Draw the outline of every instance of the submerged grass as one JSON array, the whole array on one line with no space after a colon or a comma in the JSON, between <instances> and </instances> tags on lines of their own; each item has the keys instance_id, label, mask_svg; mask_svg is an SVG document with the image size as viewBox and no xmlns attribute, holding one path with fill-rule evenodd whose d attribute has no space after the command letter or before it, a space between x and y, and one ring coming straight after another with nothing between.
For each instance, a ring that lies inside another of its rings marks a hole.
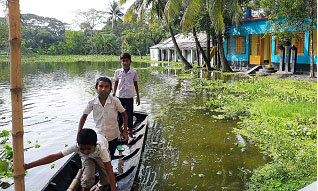
<instances>
[{"instance_id":1,"label":"submerged grass","mask_svg":"<svg viewBox=\"0 0 318 191\"><path fill-rule=\"evenodd\" d=\"M250 180L249 190L297 190L317 180L317 133L316 129L317 125L317 84L312 82L259 77L255 78L237 81L233 83L225 83L224 81L214 80L198 79L194 80L194 88L208 91L209 97L205 105L209 109L223 114L223 118L241 119L238 128L233 131L248 137L268 155L272 157L272 162L255 170Z\"/></svg>"}]
</instances>

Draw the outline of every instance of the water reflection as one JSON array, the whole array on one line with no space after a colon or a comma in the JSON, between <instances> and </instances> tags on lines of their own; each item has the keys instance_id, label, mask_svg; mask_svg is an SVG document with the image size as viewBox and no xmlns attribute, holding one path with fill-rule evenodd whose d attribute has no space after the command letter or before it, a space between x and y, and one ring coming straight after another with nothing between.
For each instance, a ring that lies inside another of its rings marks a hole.
<instances>
[{"instance_id":1,"label":"water reflection","mask_svg":"<svg viewBox=\"0 0 318 191\"><path fill-rule=\"evenodd\" d=\"M134 186L135 190L243 190L247 185L247 181L251 171L261 165L265 164L269 159L261 154L258 150L243 137L237 136L230 132L236 125L236 121L222 120L216 120L212 117L213 113L198 108L203 105L208 96L204 93L194 92L188 87L188 80L178 78L181 70L156 67L150 68L150 64L142 63L133 63L133 67L138 71L141 102L140 106L135 106L136 110L146 111L150 115L148 135L137 181ZM93 85L97 77L106 75L112 77L116 68L120 67L119 62L105 63L93 63L82 62L78 63L49 63L23 64L23 83L24 137L25 147L33 147L25 153L25 161L29 162L50 153L58 152L66 146L74 143L79 119L86 104L93 96L87 92ZM0 129L11 129L11 113L8 66L4 64L0 65L0 96ZM30 170L26 177L26 191L39 190L58 169L66 159L55 162L55 168L51 170L50 165L35 168ZM214 80L222 78L226 81L237 80L242 77L221 74L216 72L210 72L202 70L194 75ZM95 127L91 115L86 122L85 127ZM246 145L242 150L236 143L241 143ZM40 148L35 148L36 143Z\"/></svg>"}]
</instances>

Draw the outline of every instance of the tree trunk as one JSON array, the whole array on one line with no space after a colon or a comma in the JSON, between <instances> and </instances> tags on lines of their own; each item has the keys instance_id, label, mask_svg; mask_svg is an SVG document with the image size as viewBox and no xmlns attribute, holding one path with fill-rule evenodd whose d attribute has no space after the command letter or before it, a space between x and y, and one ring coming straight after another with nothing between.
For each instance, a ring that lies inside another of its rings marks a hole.
<instances>
[{"instance_id":1,"label":"tree trunk","mask_svg":"<svg viewBox=\"0 0 318 191\"><path fill-rule=\"evenodd\" d=\"M199 68L200 66L200 58L199 53L200 55L199 50L199 48L197 44L196 45L196 49L197 63Z\"/></svg>"},{"instance_id":2,"label":"tree trunk","mask_svg":"<svg viewBox=\"0 0 318 191\"><path fill-rule=\"evenodd\" d=\"M217 62L218 52L216 40L214 36L212 38L212 47L216 47L216 51L214 57L214 63L213 61L214 65L212 66L216 67L217 66Z\"/></svg>"},{"instance_id":3,"label":"tree trunk","mask_svg":"<svg viewBox=\"0 0 318 191\"><path fill-rule=\"evenodd\" d=\"M210 65L211 61L210 57L211 47L210 49L211 43L210 44L211 40L209 32L210 31L206 31L207 39L207 51L206 49L207 60L206 65L207 63L207 69L210 70L211 70L211 63Z\"/></svg>"},{"instance_id":4,"label":"tree trunk","mask_svg":"<svg viewBox=\"0 0 318 191\"><path fill-rule=\"evenodd\" d=\"M224 43L223 38L221 33L219 33L218 35L217 33L217 38L219 46L220 60L222 68L221 70L224 72L232 72L232 70L229 65L226 59L224 51L224 45L223 47Z\"/></svg>"},{"instance_id":5,"label":"tree trunk","mask_svg":"<svg viewBox=\"0 0 318 191\"><path fill-rule=\"evenodd\" d=\"M94 49L93 36L93 30L91 30L91 49L92 53L90 54L94 54Z\"/></svg>"},{"instance_id":6,"label":"tree trunk","mask_svg":"<svg viewBox=\"0 0 318 191\"><path fill-rule=\"evenodd\" d=\"M221 69L220 53L220 46L218 42L217 44L217 60L216 64L218 69Z\"/></svg>"},{"instance_id":7,"label":"tree trunk","mask_svg":"<svg viewBox=\"0 0 318 191\"><path fill-rule=\"evenodd\" d=\"M21 46L20 23L20 19L19 0L8 0L9 20L9 30L10 52L10 73L11 89L12 117L12 127L13 149L13 166L14 170L13 174L14 180L14 185L15 191L24 191L25 189L24 174L25 176L24 167L24 160L23 131L23 121L22 98L22 86L21 63Z\"/></svg>"},{"instance_id":8,"label":"tree trunk","mask_svg":"<svg viewBox=\"0 0 318 191\"><path fill-rule=\"evenodd\" d=\"M205 53L198 40L197 35L194 27L193 29L193 34L197 47L199 47L200 53L201 53L206 64L208 63L208 59ZM210 70L212 70L209 64L209 66L208 66L207 64L207 69Z\"/></svg>"},{"instance_id":9,"label":"tree trunk","mask_svg":"<svg viewBox=\"0 0 318 191\"><path fill-rule=\"evenodd\" d=\"M140 50L137 48L135 49L137 50L140 57L142 60L142 55Z\"/></svg>"},{"instance_id":10,"label":"tree trunk","mask_svg":"<svg viewBox=\"0 0 318 191\"><path fill-rule=\"evenodd\" d=\"M164 11L164 7L161 0L158 0L159 5L161 9L163 15L166 21L169 31L171 35L172 40L175 48L176 48L178 55L184 65L184 69L188 69L192 68L192 65L184 58L180 49L176 41L172 28L166 15Z\"/></svg>"}]
</instances>

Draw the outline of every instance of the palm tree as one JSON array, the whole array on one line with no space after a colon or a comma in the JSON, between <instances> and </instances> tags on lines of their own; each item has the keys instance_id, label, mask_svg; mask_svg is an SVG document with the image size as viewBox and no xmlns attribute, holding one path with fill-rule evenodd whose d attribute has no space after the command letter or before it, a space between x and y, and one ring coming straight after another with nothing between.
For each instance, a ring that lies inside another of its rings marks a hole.
<instances>
[{"instance_id":1,"label":"palm tree","mask_svg":"<svg viewBox=\"0 0 318 191\"><path fill-rule=\"evenodd\" d=\"M208 8L210 17L217 36L217 40L219 47L220 59L223 72L224 71L232 71L226 59L224 51L224 43L223 39L225 30L225 20L227 20L232 23L226 23L231 25L234 21L239 19L242 14L242 9L239 0L231 0L227 1L219 0L213 0L215 1L211 1Z\"/></svg>"},{"instance_id":2,"label":"palm tree","mask_svg":"<svg viewBox=\"0 0 318 191\"><path fill-rule=\"evenodd\" d=\"M116 34L118 33L117 26L117 21L120 20L121 20L121 18L124 14L122 13L122 9L119 4L116 0L114 0L110 3L110 7L106 12L106 14L109 15L109 20L113 21L112 22L112 28L114 33Z\"/></svg>"},{"instance_id":3,"label":"palm tree","mask_svg":"<svg viewBox=\"0 0 318 191\"><path fill-rule=\"evenodd\" d=\"M91 51L92 55L94 52L94 43L93 39L94 35L94 29L102 22L103 18L104 12L96 10L92 8L85 12L79 11L78 11L75 19L77 23L78 23L82 31L83 29L84 33L90 33Z\"/></svg>"},{"instance_id":4,"label":"palm tree","mask_svg":"<svg viewBox=\"0 0 318 191\"><path fill-rule=\"evenodd\" d=\"M212 70L212 68L210 64L210 38L209 31L211 27L211 22L208 22L209 18L207 19L204 18L209 17L208 12L205 6L206 0L194 0L190 1L187 1L188 4L186 6L181 23L182 29L182 31L187 33L192 31L198 50L200 51L206 64L207 70ZM205 53L198 40L196 32L196 28L200 28L198 29L201 30L205 28L207 36L207 52ZM202 14L198 14L199 11ZM203 20L200 22L201 18ZM198 63L199 65L199 60Z\"/></svg>"},{"instance_id":5,"label":"palm tree","mask_svg":"<svg viewBox=\"0 0 318 191\"><path fill-rule=\"evenodd\" d=\"M210 19L212 23L212 27L217 37L217 42L219 46L220 59L222 68L222 71L232 71L226 59L224 51L224 43L223 39L225 31L225 25L228 24L230 25L242 15L242 11L241 4L240 0L226 0L228 1L220 0L214 0L210 1L204 0L189 0L186 5L187 7L184 15L183 16L183 25L189 26L193 26L197 18L197 14L198 14L203 10L207 10L209 13ZM230 23L224 23L228 21ZM177 1L179 0L172 0Z\"/></svg>"},{"instance_id":6,"label":"palm tree","mask_svg":"<svg viewBox=\"0 0 318 191\"><path fill-rule=\"evenodd\" d=\"M151 18L150 21L156 17L164 20L170 33L174 46L177 52L179 57L184 65L184 69L188 69L192 68L192 66L183 56L181 50L178 45L176 41L175 37L170 21L169 16L165 10L169 10L169 0L166 4L163 0L135 0L133 4L130 7L125 15L126 18L131 18L134 11L138 12L139 19L140 18L144 15L146 10L150 7L151 14ZM126 0L121 0L121 4L127 3L126 2Z\"/></svg>"}]
</instances>

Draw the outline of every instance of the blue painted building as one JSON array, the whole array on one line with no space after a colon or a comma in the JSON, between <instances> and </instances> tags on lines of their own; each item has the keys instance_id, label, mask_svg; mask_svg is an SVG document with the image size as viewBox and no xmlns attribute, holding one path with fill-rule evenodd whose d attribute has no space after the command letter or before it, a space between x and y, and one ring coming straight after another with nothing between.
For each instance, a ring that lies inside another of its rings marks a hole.
<instances>
[{"instance_id":1,"label":"blue painted building","mask_svg":"<svg viewBox=\"0 0 318 191\"><path fill-rule=\"evenodd\" d=\"M247 17L241 20L238 27L233 26L229 31L229 37L224 40L224 44L225 54L228 61L232 67L238 66L241 68L246 67L246 68L250 65L266 65L271 64L275 69L279 69L280 56L280 52L278 48L279 41L274 39L271 35L264 36L265 32L270 30L270 24L267 24L268 18L266 17L250 17L250 14L247 14ZM299 35L297 39L292 39L292 44L296 46L298 54L297 59L296 71L309 71L310 65L310 61L309 32L307 32ZM317 64L317 28L314 32L314 64Z\"/></svg>"}]
</instances>

